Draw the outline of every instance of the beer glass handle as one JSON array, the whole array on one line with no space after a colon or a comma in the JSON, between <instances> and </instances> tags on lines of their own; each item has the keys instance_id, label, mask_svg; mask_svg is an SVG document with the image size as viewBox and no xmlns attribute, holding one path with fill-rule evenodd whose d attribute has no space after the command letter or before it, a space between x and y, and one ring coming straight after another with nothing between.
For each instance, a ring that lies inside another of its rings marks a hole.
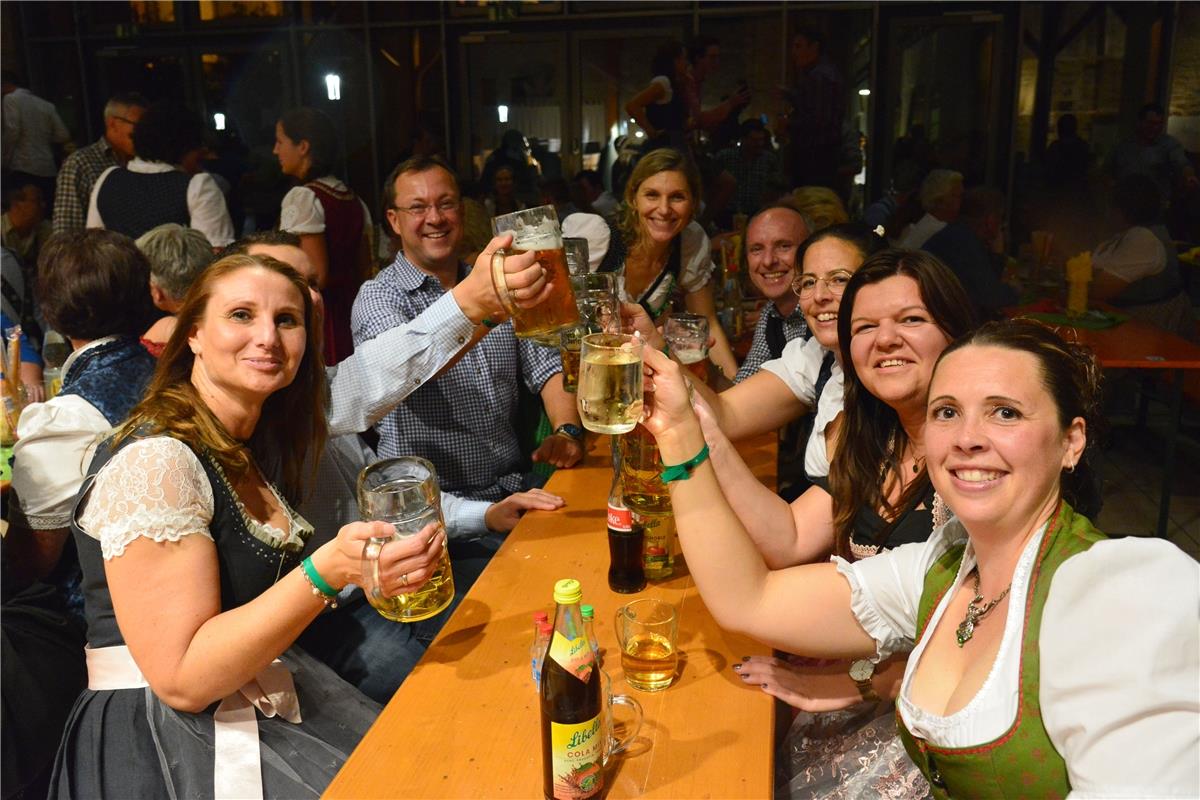
<instances>
[{"instance_id":1,"label":"beer glass handle","mask_svg":"<svg viewBox=\"0 0 1200 800\"><path fill-rule=\"evenodd\" d=\"M383 599L379 570L379 558L383 543L375 539L369 539L364 547L362 561L362 572L365 584L362 588L368 598Z\"/></svg>"},{"instance_id":2,"label":"beer glass handle","mask_svg":"<svg viewBox=\"0 0 1200 800\"><path fill-rule=\"evenodd\" d=\"M624 705L630 707L633 711L633 722L627 725L628 729L625 736L618 740L611 729L609 732L608 752L606 756L610 757L624 751L630 746L640 730L643 720L643 711L639 701L627 695L610 695L610 705Z\"/></svg>"},{"instance_id":3,"label":"beer glass handle","mask_svg":"<svg viewBox=\"0 0 1200 800\"><path fill-rule=\"evenodd\" d=\"M618 609L614 616L614 632L620 646L620 651L623 653L626 647L624 633L623 619L624 615L622 609ZM617 439L618 437L614 435L613 438Z\"/></svg>"},{"instance_id":4,"label":"beer glass handle","mask_svg":"<svg viewBox=\"0 0 1200 800\"><path fill-rule=\"evenodd\" d=\"M504 265L508 251L502 248L495 250L492 256L491 273L493 287L501 303L509 315L516 315L520 313L508 289Z\"/></svg>"}]
</instances>

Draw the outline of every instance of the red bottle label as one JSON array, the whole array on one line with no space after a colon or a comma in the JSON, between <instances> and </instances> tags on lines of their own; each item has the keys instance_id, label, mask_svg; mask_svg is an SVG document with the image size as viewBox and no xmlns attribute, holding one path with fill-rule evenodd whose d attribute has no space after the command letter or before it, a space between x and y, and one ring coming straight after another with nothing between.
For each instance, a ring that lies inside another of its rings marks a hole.
<instances>
[{"instance_id":1,"label":"red bottle label","mask_svg":"<svg viewBox=\"0 0 1200 800\"><path fill-rule=\"evenodd\" d=\"M607 509L607 524L609 528L622 531L632 531L632 513L630 509L626 508L619 508L609 505Z\"/></svg>"}]
</instances>

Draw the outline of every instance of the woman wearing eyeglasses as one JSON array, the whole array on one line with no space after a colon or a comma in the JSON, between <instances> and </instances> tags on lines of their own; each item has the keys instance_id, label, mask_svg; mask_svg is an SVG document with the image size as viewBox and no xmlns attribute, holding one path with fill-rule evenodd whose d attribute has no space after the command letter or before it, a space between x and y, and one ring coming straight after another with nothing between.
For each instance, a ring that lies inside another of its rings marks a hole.
<instances>
[{"instance_id":1,"label":"woman wearing eyeglasses","mask_svg":"<svg viewBox=\"0 0 1200 800\"><path fill-rule=\"evenodd\" d=\"M317 271L325 308L324 356L326 365L333 365L354 352L349 317L359 288L370 272L372 220L364 202L333 173L338 153L337 133L333 121L320 110L302 107L286 111L277 123L274 151L283 173L299 182L282 200L279 228L300 237L302 247Z\"/></svg>"}]
</instances>

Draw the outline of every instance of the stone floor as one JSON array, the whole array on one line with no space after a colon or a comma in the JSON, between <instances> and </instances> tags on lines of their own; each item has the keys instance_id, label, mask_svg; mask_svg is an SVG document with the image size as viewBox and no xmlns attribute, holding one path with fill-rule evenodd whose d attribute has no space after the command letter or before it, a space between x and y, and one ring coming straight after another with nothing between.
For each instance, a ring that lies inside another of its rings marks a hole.
<instances>
[{"instance_id":1,"label":"stone floor","mask_svg":"<svg viewBox=\"0 0 1200 800\"><path fill-rule=\"evenodd\" d=\"M1103 531L1112 534L1152 535L1157 521L1163 474L1164 443L1169 428L1165 407L1152 405L1146 428L1136 428L1132 415L1113 415L1101 456L1101 467L1104 484L1104 503L1096 525ZM1177 444L1167 538L1193 557L1200 561L1200 409L1185 405L1180 435Z\"/></svg>"}]
</instances>

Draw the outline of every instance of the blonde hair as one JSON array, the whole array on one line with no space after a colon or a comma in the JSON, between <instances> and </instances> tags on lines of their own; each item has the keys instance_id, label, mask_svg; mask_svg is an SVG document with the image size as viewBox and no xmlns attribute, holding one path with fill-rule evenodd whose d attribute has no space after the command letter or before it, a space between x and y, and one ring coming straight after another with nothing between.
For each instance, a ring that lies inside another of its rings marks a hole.
<instances>
[{"instance_id":1,"label":"blonde hair","mask_svg":"<svg viewBox=\"0 0 1200 800\"><path fill-rule=\"evenodd\" d=\"M803 186L794 190L790 196L780 201L779 205L791 208L799 212L809 224L809 235L825 228L849 222L849 217L839 196L831 189L819 186Z\"/></svg>"},{"instance_id":2,"label":"blonde hair","mask_svg":"<svg viewBox=\"0 0 1200 800\"><path fill-rule=\"evenodd\" d=\"M303 495L303 464L311 448L315 466L326 438L325 409L326 384L319 340L320 329L314 324L314 310L306 281L291 267L269 256L236 254L220 259L201 274L187 294L177 316L177 324L166 345L145 396L132 410L129 418L113 436L114 446L131 435L165 434L184 442L216 462L233 482L251 469L256 456L261 463L264 455L278 457L282 471L282 489L290 501L298 501ZM306 348L293 382L266 398L255 431L248 442L239 441L230 434L200 396L191 379L195 358L188 341L195 326L203 320L215 284L226 276L250 268L262 268L286 277L302 298L304 310Z\"/></svg>"},{"instance_id":3,"label":"blonde hair","mask_svg":"<svg viewBox=\"0 0 1200 800\"><path fill-rule=\"evenodd\" d=\"M692 195L694 207L698 207L702 197L701 177L695 164L681 152L672 148L661 148L652 151L641 158L634 169L625 187L623 206L618 218L618 227L628 250L632 251L639 243L642 233L640 218L636 209L635 201L639 187L646 179L663 172L678 172L683 174Z\"/></svg>"}]
</instances>

